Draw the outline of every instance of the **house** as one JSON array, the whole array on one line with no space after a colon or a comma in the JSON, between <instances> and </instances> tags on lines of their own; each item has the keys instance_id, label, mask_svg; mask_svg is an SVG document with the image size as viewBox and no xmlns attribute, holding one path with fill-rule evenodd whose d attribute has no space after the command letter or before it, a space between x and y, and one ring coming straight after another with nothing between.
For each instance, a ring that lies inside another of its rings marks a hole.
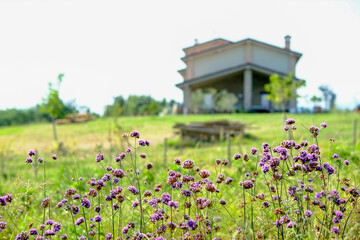
<instances>
[{"instance_id":1,"label":"house","mask_svg":"<svg viewBox=\"0 0 360 240\"><path fill-rule=\"evenodd\" d=\"M224 89L233 94L239 99L236 105L236 109L240 111L270 111L275 109L266 97L267 93L264 90L264 85L269 82L269 76L275 73L281 76L288 75L291 71L296 78L296 64L302 55L301 53L290 50L290 35L285 36L285 47L280 47L249 38L236 42L232 42L221 38L202 43L195 41L195 45L183 49L185 55L181 60L186 64L186 68L178 71L183 78L183 82L175 85L183 90L183 114L192 113L191 95L195 90L200 89L204 90L210 88L220 91ZM292 112L296 111L296 99L288 104L287 109ZM204 96L204 104L211 104L211 93Z\"/></svg>"}]
</instances>

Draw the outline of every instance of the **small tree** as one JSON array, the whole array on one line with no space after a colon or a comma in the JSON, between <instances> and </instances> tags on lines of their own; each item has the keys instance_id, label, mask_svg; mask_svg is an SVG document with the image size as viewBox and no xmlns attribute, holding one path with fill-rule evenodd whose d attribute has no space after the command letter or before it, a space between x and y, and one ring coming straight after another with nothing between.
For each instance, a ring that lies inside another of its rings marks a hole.
<instances>
[{"instance_id":1,"label":"small tree","mask_svg":"<svg viewBox=\"0 0 360 240\"><path fill-rule=\"evenodd\" d=\"M202 90L203 89L197 89L191 93L191 104L193 108L194 113L199 113L204 101L204 94Z\"/></svg>"},{"instance_id":2,"label":"small tree","mask_svg":"<svg viewBox=\"0 0 360 240\"><path fill-rule=\"evenodd\" d=\"M65 106L62 100L60 99L59 92L60 85L65 74L61 73L58 76L58 80L56 85L55 88L51 82L49 84L49 92L46 98L43 98L42 103L40 107L41 112L49 114L51 116L53 128L53 137L56 142L58 141L57 136L55 120L58 118L64 117L64 112Z\"/></svg>"},{"instance_id":3,"label":"small tree","mask_svg":"<svg viewBox=\"0 0 360 240\"><path fill-rule=\"evenodd\" d=\"M325 106L325 108L329 111L334 109L335 107L336 94L327 86L325 85L323 85L319 87L319 89L322 93L324 98Z\"/></svg>"},{"instance_id":4,"label":"small tree","mask_svg":"<svg viewBox=\"0 0 360 240\"><path fill-rule=\"evenodd\" d=\"M320 97L318 97L314 95L314 96L311 97L310 101L313 102L314 106L313 105L314 110L317 105L318 102L319 104L322 100L322 98Z\"/></svg>"},{"instance_id":5,"label":"small tree","mask_svg":"<svg viewBox=\"0 0 360 240\"><path fill-rule=\"evenodd\" d=\"M224 111L230 112L234 111L235 107L235 104L239 101L234 93L230 93L225 89L216 94L215 97L215 106L217 111L225 112Z\"/></svg>"},{"instance_id":6,"label":"small tree","mask_svg":"<svg viewBox=\"0 0 360 240\"><path fill-rule=\"evenodd\" d=\"M305 85L305 80L295 80L294 77L293 73L290 72L287 76L281 77L279 75L275 74L271 75L270 78L270 82L264 86L265 91L269 92L268 98L272 102L276 104L279 104L284 115L285 112L286 104L286 103L290 101L291 100L296 99L300 96L296 93L299 88L306 86Z\"/></svg>"}]
</instances>

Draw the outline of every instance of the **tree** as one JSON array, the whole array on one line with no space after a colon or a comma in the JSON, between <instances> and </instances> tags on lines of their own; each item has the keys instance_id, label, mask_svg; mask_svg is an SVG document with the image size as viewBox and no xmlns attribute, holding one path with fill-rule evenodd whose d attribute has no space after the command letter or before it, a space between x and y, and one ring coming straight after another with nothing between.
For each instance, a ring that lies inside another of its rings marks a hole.
<instances>
[{"instance_id":1,"label":"tree","mask_svg":"<svg viewBox=\"0 0 360 240\"><path fill-rule=\"evenodd\" d=\"M268 98L272 102L276 104L279 104L283 113L285 113L287 101L288 102L291 100L296 99L300 96L296 93L299 88L306 86L305 85L305 80L300 80L294 79L294 75L290 72L287 76L281 77L279 75L275 74L271 75L270 78L270 82L264 86L265 91L269 92Z\"/></svg>"},{"instance_id":2,"label":"tree","mask_svg":"<svg viewBox=\"0 0 360 240\"><path fill-rule=\"evenodd\" d=\"M325 104L325 108L329 111L334 109L335 105L336 95L328 86L324 85L323 85L319 87L319 89L323 94Z\"/></svg>"},{"instance_id":3,"label":"tree","mask_svg":"<svg viewBox=\"0 0 360 240\"><path fill-rule=\"evenodd\" d=\"M203 89L196 89L196 90L191 92L191 105L193 108L194 113L199 113L204 101L204 94L202 90Z\"/></svg>"},{"instance_id":4,"label":"tree","mask_svg":"<svg viewBox=\"0 0 360 240\"><path fill-rule=\"evenodd\" d=\"M61 73L58 76L58 80L56 85L55 88L51 82L49 84L49 92L46 98L43 98L42 103L40 106L40 110L41 112L49 114L51 117L53 128L53 137L56 142L57 142L57 136L55 120L58 118L64 117L65 115L64 109L66 108L62 100L60 99L59 92L60 85L65 74Z\"/></svg>"},{"instance_id":5,"label":"tree","mask_svg":"<svg viewBox=\"0 0 360 240\"><path fill-rule=\"evenodd\" d=\"M234 93L230 93L225 89L221 91L217 93L216 93L214 97L215 107L217 111L223 112L225 111L230 112L234 111L235 107L235 104L239 101Z\"/></svg>"},{"instance_id":6,"label":"tree","mask_svg":"<svg viewBox=\"0 0 360 240\"><path fill-rule=\"evenodd\" d=\"M314 110L317 105L318 102L319 104L322 100L322 98L320 97L318 97L314 95L314 96L311 97L310 101L313 102L314 106L313 105Z\"/></svg>"}]
</instances>

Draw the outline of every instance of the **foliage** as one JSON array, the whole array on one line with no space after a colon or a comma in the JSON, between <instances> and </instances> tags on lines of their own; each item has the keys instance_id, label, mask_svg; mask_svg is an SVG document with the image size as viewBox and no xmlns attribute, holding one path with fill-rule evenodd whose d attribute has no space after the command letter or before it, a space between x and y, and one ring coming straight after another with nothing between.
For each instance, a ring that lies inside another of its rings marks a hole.
<instances>
[{"instance_id":1,"label":"foliage","mask_svg":"<svg viewBox=\"0 0 360 240\"><path fill-rule=\"evenodd\" d=\"M204 99L204 94L203 90L199 88L194 91L191 92L191 100L190 100L192 108L194 113L199 113L203 105Z\"/></svg>"},{"instance_id":2,"label":"foliage","mask_svg":"<svg viewBox=\"0 0 360 240\"><path fill-rule=\"evenodd\" d=\"M331 90L329 86L323 85L319 87L319 90L322 92L326 110L329 111L334 109L335 108L336 94Z\"/></svg>"},{"instance_id":3,"label":"foliage","mask_svg":"<svg viewBox=\"0 0 360 240\"><path fill-rule=\"evenodd\" d=\"M305 80L300 80L294 79L294 77L293 73L289 73L287 76L281 77L277 74L274 74L270 76L270 82L264 86L265 91L269 92L268 99L272 102L280 105L282 111L285 112L286 106L288 102L290 100L298 98L299 96L296 92L298 89L305 86Z\"/></svg>"},{"instance_id":4,"label":"foliage","mask_svg":"<svg viewBox=\"0 0 360 240\"><path fill-rule=\"evenodd\" d=\"M65 106L59 95L59 90L64 74L59 74L58 76L58 80L56 85L55 88L51 82L50 81L48 88L48 95L44 98L43 99L41 106L40 104L40 109L43 113L47 113L48 114L54 119L61 118L65 116Z\"/></svg>"},{"instance_id":5,"label":"foliage","mask_svg":"<svg viewBox=\"0 0 360 240\"><path fill-rule=\"evenodd\" d=\"M121 116L128 116L151 115L157 115L167 106L177 103L172 99L168 104L165 98L161 101L154 100L151 96L139 95L141 96L135 95L129 95L126 101L123 96L119 95L121 96L114 97L114 101L112 105L107 105L105 108L104 115L105 117L114 116L114 117Z\"/></svg>"},{"instance_id":6,"label":"foliage","mask_svg":"<svg viewBox=\"0 0 360 240\"><path fill-rule=\"evenodd\" d=\"M234 93L230 93L225 89L215 94L214 98L215 106L216 110L220 112L233 112L235 109L235 104L239 101Z\"/></svg>"}]
</instances>

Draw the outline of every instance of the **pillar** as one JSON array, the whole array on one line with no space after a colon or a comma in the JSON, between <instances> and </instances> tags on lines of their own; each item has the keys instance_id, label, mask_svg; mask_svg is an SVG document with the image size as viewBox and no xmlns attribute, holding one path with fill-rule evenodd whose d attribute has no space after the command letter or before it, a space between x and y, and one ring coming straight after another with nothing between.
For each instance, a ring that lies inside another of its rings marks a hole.
<instances>
[{"instance_id":1,"label":"pillar","mask_svg":"<svg viewBox=\"0 0 360 240\"><path fill-rule=\"evenodd\" d=\"M252 107L252 73L251 69L247 68L244 72L244 88L243 86L244 91L243 96L244 96L243 100L244 104L244 109L245 111L249 111Z\"/></svg>"},{"instance_id":2,"label":"pillar","mask_svg":"<svg viewBox=\"0 0 360 240\"><path fill-rule=\"evenodd\" d=\"M187 85L185 85L183 91L184 96L183 97L183 114L185 115L189 114L190 110L191 94L191 90L189 86Z\"/></svg>"}]
</instances>

